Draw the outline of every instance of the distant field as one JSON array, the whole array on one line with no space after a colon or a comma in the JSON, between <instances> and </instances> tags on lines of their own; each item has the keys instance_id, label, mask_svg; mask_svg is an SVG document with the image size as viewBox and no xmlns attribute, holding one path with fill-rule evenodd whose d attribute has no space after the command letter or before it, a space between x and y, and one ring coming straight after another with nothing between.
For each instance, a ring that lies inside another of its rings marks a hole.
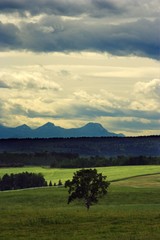
<instances>
[{"instance_id":1,"label":"distant field","mask_svg":"<svg viewBox=\"0 0 160 240\"><path fill-rule=\"evenodd\" d=\"M159 199L160 193L160 174L153 175L141 176L136 177L111 183L108 194L98 204L93 206L88 212L82 204L77 202L67 205L67 189L63 188L52 187L32 189L12 191L0 192L0 240L35 240L39 239L44 240L104 240L115 240L119 239L126 240L160 240L160 203ZM151 173L160 171L159 166L146 166L144 167L128 167L102 168L98 169L108 176L108 178L114 180L120 178L129 177L136 175ZM64 180L72 175L75 170L50 170L44 169L44 175L49 178L56 175L56 180L60 177ZM30 168L31 171L36 170L42 172L40 168ZM5 169L1 170L1 174L4 174ZM30 171L26 167L24 171ZM19 168L14 171L22 171ZM12 173L14 169L10 169Z\"/></svg>"},{"instance_id":2,"label":"distant field","mask_svg":"<svg viewBox=\"0 0 160 240\"><path fill-rule=\"evenodd\" d=\"M103 175L107 176L107 178L109 181L122 179L134 176L144 175L147 174L160 173L160 165L147 165L145 166L131 166L107 167L103 167L97 168L99 173L100 172L104 174ZM50 180L54 183L55 182L57 183L59 179L61 179L63 183L68 179L72 178L74 172L78 170L79 169L54 169L42 167L36 167L38 166L34 167L30 167L14 168L0 168L0 177L4 175L6 173L10 174L11 173L18 173L27 171L30 172L38 173L42 173L47 181L49 182Z\"/></svg>"},{"instance_id":3,"label":"distant field","mask_svg":"<svg viewBox=\"0 0 160 240\"><path fill-rule=\"evenodd\" d=\"M139 176L131 178L124 180L117 181L111 184L113 184L117 186L130 186L136 188L144 188L148 187L148 188L152 187L156 188L160 188L160 173L158 174L149 175L143 176Z\"/></svg>"}]
</instances>

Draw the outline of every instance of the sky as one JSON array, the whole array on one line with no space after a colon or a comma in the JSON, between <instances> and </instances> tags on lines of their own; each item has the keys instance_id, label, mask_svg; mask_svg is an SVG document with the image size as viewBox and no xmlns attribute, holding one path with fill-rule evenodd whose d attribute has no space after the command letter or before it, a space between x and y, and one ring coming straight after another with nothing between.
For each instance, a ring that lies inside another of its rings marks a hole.
<instances>
[{"instance_id":1,"label":"sky","mask_svg":"<svg viewBox=\"0 0 160 240\"><path fill-rule=\"evenodd\" d=\"M13 127L25 124L33 128L49 122L65 128L80 127L90 122L96 122L102 124L108 131L125 134L126 136L155 135L160 134L160 7L159 0L57 0L0 0L0 125Z\"/></svg>"}]
</instances>

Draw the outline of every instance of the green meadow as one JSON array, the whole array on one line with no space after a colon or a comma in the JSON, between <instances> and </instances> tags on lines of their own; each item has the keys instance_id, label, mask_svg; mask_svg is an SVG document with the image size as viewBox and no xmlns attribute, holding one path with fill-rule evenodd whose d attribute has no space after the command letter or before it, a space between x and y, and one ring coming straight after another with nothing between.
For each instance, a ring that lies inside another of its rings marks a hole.
<instances>
[{"instance_id":1,"label":"green meadow","mask_svg":"<svg viewBox=\"0 0 160 240\"><path fill-rule=\"evenodd\" d=\"M32 189L9 191L0 192L0 239L5 240L35 240L39 239L46 240L79 240L83 239L88 240L115 240L119 239L124 240L160 240L160 166L132 166L130 167L118 167L98 168L98 171L108 176L108 180L112 181L109 190L108 195L101 199L98 204L92 206L88 212L81 202L74 202L68 205L67 200L68 195L67 190L63 187L51 187ZM7 172L12 173L25 171L38 172L42 172L47 180L56 181L60 179L64 181L72 176L76 169L52 169L33 167L32 168L0 169L0 176Z\"/></svg>"},{"instance_id":2,"label":"green meadow","mask_svg":"<svg viewBox=\"0 0 160 240\"><path fill-rule=\"evenodd\" d=\"M148 165L144 166L128 166L108 167L101 167L97 168L98 172L99 172L106 176L109 181L116 180L124 179L130 177L148 174L159 173L160 173L160 165ZM55 182L57 183L60 178L64 184L67 179L71 179L73 175L73 173L77 171L79 169L58 169L46 167L39 167L35 166L37 167L27 167L7 168L0 168L0 177L1 177L6 173L10 174L11 173L31 172L38 173L42 173L47 181L49 182L50 180L54 183Z\"/></svg>"}]
</instances>

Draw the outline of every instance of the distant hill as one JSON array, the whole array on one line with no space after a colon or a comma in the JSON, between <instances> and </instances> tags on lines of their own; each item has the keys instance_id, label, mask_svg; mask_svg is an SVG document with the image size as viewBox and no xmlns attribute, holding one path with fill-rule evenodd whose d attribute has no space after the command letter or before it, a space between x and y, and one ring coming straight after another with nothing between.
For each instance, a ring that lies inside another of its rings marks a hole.
<instances>
[{"instance_id":1,"label":"distant hill","mask_svg":"<svg viewBox=\"0 0 160 240\"><path fill-rule=\"evenodd\" d=\"M46 154L51 154L51 159L54 160L54 153L65 153L78 154L81 156L103 156L107 157L124 156L160 156L160 136L144 136L142 137L90 137L68 138L52 138L18 139L0 139L0 154L11 153L13 153L11 157L6 156L5 162L11 160L12 161L16 156L14 158L13 154L17 153L22 154L24 153L36 155L38 157L40 152L45 162ZM32 162L32 159L28 160ZM0 159L1 161L1 154Z\"/></svg>"},{"instance_id":2,"label":"distant hill","mask_svg":"<svg viewBox=\"0 0 160 240\"><path fill-rule=\"evenodd\" d=\"M97 123L89 123L82 127L78 128L76 128L66 129L59 126L56 126L52 123L49 122L35 129L33 129L26 125L26 124L13 128L0 125L0 138L2 139L15 138L56 138L83 137L114 137L112 136L119 137L124 137L124 135L122 134L118 134L111 132L110 132L104 128L101 124Z\"/></svg>"}]
</instances>

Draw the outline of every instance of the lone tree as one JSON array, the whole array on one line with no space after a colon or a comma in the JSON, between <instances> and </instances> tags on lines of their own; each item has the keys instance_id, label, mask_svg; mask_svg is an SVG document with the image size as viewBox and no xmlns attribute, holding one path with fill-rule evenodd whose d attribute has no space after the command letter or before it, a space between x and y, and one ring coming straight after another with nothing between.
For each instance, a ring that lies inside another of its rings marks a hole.
<instances>
[{"instance_id":1,"label":"lone tree","mask_svg":"<svg viewBox=\"0 0 160 240\"><path fill-rule=\"evenodd\" d=\"M102 197L102 196L107 194L107 190L110 184L107 180L106 182L106 176L102 176L102 174L101 173L97 173L97 170L95 169L84 169L77 171L74 175L72 181L68 180L65 182L65 186L66 188L68 187L69 188L68 193L70 194L68 198L68 204L74 200L76 199L83 200L86 207L89 211L90 206L98 202L98 198Z\"/></svg>"}]
</instances>

